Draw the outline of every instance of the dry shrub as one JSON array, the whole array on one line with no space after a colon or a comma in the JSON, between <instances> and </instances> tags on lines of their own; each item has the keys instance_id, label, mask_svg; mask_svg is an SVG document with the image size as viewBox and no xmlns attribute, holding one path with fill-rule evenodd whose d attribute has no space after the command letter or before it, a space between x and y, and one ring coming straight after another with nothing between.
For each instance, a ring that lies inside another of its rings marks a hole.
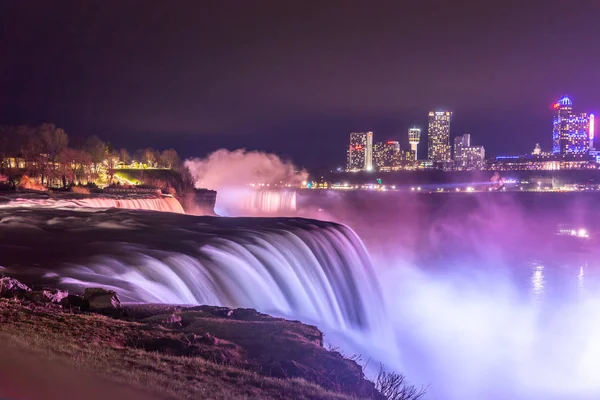
<instances>
[{"instance_id":1,"label":"dry shrub","mask_svg":"<svg viewBox=\"0 0 600 400\"><path fill-rule=\"evenodd\" d=\"M80 186L72 186L70 190L71 192L79 194L88 195L90 194L90 190L88 188Z\"/></svg>"},{"instance_id":2,"label":"dry shrub","mask_svg":"<svg viewBox=\"0 0 600 400\"><path fill-rule=\"evenodd\" d=\"M23 175L20 180L19 185L20 188L25 189L41 191L46 191L49 189L48 188L41 184L31 179L26 175Z\"/></svg>"},{"instance_id":3,"label":"dry shrub","mask_svg":"<svg viewBox=\"0 0 600 400\"><path fill-rule=\"evenodd\" d=\"M148 179L150 180L146 180L145 183L146 185L160 189L164 189L168 186L166 181L161 179Z\"/></svg>"},{"instance_id":4,"label":"dry shrub","mask_svg":"<svg viewBox=\"0 0 600 400\"><path fill-rule=\"evenodd\" d=\"M423 387L419 388L407 382L404 375L393 372L387 372L382 364L375 383L375 385L377 390L388 400L418 400L423 398L426 392L426 388Z\"/></svg>"}]
</instances>

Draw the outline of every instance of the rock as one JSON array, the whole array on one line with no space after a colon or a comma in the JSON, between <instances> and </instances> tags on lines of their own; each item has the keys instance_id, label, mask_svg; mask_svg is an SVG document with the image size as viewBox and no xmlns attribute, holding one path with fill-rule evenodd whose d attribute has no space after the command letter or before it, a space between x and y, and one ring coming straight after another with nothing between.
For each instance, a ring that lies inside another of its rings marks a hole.
<instances>
[{"instance_id":1,"label":"rock","mask_svg":"<svg viewBox=\"0 0 600 400\"><path fill-rule=\"evenodd\" d=\"M170 337L158 337L154 338L148 338L139 340L135 343L136 347L140 347L147 351L156 351L167 354L177 356L192 356L197 347L198 346L191 346L189 342L185 342L176 338Z\"/></svg>"},{"instance_id":2,"label":"rock","mask_svg":"<svg viewBox=\"0 0 600 400\"><path fill-rule=\"evenodd\" d=\"M215 345L219 345L219 339L215 337L209 333L204 333L203 335L197 336L195 338L195 342L213 346Z\"/></svg>"},{"instance_id":3,"label":"rock","mask_svg":"<svg viewBox=\"0 0 600 400\"><path fill-rule=\"evenodd\" d=\"M162 321L162 324L167 326L170 327L181 327L182 316L176 314L172 314Z\"/></svg>"},{"instance_id":4,"label":"rock","mask_svg":"<svg viewBox=\"0 0 600 400\"><path fill-rule=\"evenodd\" d=\"M101 288L86 288L83 295L82 308L83 310L110 315L120 315L121 311L121 304L118 296L115 291L108 290Z\"/></svg>"},{"instance_id":5,"label":"rock","mask_svg":"<svg viewBox=\"0 0 600 400\"><path fill-rule=\"evenodd\" d=\"M203 306L198 306L186 308L186 310L193 311L201 311L205 313L216 317L225 318L232 316L234 311L232 309L225 307L210 306L202 305Z\"/></svg>"},{"instance_id":6,"label":"rock","mask_svg":"<svg viewBox=\"0 0 600 400\"><path fill-rule=\"evenodd\" d=\"M44 289L40 290L33 290L32 292L28 293L27 297L31 300L38 303L47 303L60 304L62 300L68 296L68 291L66 291L55 289Z\"/></svg>"},{"instance_id":7,"label":"rock","mask_svg":"<svg viewBox=\"0 0 600 400\"><path fill-rule=\"evenodd\" d=\"M31 289L17 280L13 278L8 277L0 278L0 297L10 298L17 297L24 297L27 293L31 292Z\"/></svg>"},{"instance_id":8,"label":"rock","mask_svg":"<svg viewBox=\"0 0 600 400\"><path fill-rule=\"evenodd\" d=\"M83 299L81 295L68 294L69 295L65 297L61 300L61 304L64 308L68 308L77 307L82 308L83 304Z\"/></svg>"}]
</instances>

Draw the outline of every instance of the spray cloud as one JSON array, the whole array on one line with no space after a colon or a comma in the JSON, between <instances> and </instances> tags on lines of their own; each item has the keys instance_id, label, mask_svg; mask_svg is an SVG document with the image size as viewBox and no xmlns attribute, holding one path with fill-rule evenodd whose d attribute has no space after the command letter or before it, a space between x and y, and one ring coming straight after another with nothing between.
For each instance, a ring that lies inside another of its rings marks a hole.
<instances>
[{"instance_id":1,"label":"spray cloud","mask_svg":"<svg viewBox=\"0 0 600 400\"><path fill-rule=\"evenodd\" d=\"M249 204L254 205L258 202L268 208L273 207L273 204L281 205L283 198L291 200L292 196L282 197L279 191L273 192L269 195L257 195L256 188L267 189L289 185L296 188L301 182L307 179L308 175L306 171L297 169L292 163L283 160L276 155L267 153L242 149L231 151L224 149L219 149L203 159L198 158L186 160L185 164L189 169L195 180L196 187L218 190L216 211L223 215L241 215L247 212Z\"/></svg>"}]
</instances>

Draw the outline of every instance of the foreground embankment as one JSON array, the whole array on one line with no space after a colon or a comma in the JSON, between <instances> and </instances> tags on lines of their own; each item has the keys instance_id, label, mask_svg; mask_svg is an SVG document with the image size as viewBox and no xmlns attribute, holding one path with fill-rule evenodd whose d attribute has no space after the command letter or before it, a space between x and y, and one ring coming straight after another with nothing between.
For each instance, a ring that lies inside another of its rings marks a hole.
<instances>
[{"instance_id":1,"label":"foreground embankment","mask_svg":"<svg viewBox=\"0 0 600 400\"><path fill-rule=\"evenodd\" d=\"M323 335L316 327L265 315L254 310L204 306L189 307L162 305L121 305L117 293L102 289L88 288L81 296L54 289L32 290L12 278L0 278L0 378L0 397L21 399L106 398L148 399L237 398L287 398L310 399L383 398L373 383L365 379L361 367L353 361L323 347Z\"/></svg>"}]
</instances>

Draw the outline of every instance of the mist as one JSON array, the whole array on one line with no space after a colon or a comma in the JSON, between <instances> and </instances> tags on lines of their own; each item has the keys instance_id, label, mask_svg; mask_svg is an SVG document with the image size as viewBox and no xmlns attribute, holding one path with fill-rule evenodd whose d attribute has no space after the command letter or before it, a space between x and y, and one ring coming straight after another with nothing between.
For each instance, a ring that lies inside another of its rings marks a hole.
<instances>
[{"instance_id":1,"label":"mist","mask_svg":"<svg viewBox=\"0 0 600 400\"><path fill-rule=\"evenodd\" d=\"M187 159L185 163L194 178L196 187L217 190L218 194L215 210L219 215L230 216L242 215L251 211L254 215L263 211L270 213L275 213L279 211L288 211L283 203L289 202L279 197L280 190L273 191L271 195L263 196L257 199L257 191L268 191L276 187L297 187L308 178L308 173L303 170L299 170L291 163L280 158L276 155L267 153L242 149L231 151L224 149L220 149L203 158Z\"/></svg>"},{"instance_id":2,"label":"mist","mask_svg":"<svg viewBox=\"0 0 600 400\"><path fill-rule=\"evenodd\" d=\"M347 224L357 232L368 248L385 301L388 321L395 333L395 342L387 345L400 355L387 366L404 373L411 383L428 386L428 399L595 399L600 397L600 384L595 375L600 367L600 268L595 230L584 248L580 248L576 239L565 242L556 235L558 224L570 224L574 229L595 227L600 219L592 196L550 197L538 194L412 195L373 193L324 193L313 199L300 202L303 206L320 204L329 219Z\"/></svg>"}]
</instances>

